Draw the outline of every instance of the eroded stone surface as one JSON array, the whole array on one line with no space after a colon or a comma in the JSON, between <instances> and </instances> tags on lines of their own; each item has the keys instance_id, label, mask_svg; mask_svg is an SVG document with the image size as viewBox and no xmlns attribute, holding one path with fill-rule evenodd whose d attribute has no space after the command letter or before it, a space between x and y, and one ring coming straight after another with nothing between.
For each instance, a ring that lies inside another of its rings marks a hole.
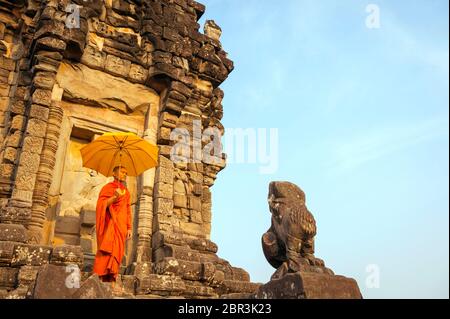
<instances>
[{"instance_id":1,"label":"eroded stone surface","mask_svg":"<svg viewBox=\"0 0 450 319\"><path fill-rule=\"evenodd\" d=\"M136 112L140 112L145 113L150 102L154 101L155 95L151 89L139 84L134 84L120 77L113 76L101 71L92 69L82 64L74 65L63 63L60 66L56 79L59 86L64 89L64 97L70 101L74 101L79 103L113 109L125 114Z\"/></svg>"},{"instance_id":2,"label":"eroded stone surface","mask_svg":"<svg viewBox=\"0 0 450 319\"><path fill-rule=\"evenodd\" d=\"M332 270L326 267L324 261L314 256L314 237L317 231L316 223L312 214L306 207L306 197L304 192L296 185L289 182L272 182L269 187L269 194L268 198L269 208L272 215L272 221L270 229L262 236L262 244L264 255L268 261L276 270L272 277L270 282L260 287L254 297L261 299L358 299L362 298L357 282L353 279L335 275Z\"/></svg>"},{"instance_id":3,"label":"eroded stone surface","mask_svg":"<svg viewBox=\"0 0 450 319\"><path fill-rule=\"evenodd\" d=\"M258 299L361 299L362 295L355 280L341 276L333 276L326 274L322 274L307 272L298 272L285 275L279 279L273 280L265 285L260 287L255 297Z\"/></svg>"}]
</instances>

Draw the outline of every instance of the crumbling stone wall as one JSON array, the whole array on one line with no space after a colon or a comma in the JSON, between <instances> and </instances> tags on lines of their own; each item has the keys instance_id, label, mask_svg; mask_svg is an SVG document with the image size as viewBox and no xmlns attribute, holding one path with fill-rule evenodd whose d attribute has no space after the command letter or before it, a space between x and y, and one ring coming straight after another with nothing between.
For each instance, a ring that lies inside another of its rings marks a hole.
<instances>
[{"instance_id":1,"label":"crumbling stone wall","mask_svg":"<svg viewBox=\"0 0 450 319\"><path fill-rule=\"evenodd\" d=\"M218 246L210 241L212 202L211 188L218 174L227 164L222 154L213 161L171 161L171 150L176 142L171 137L173 130L184 128L191 132L200 124L199 131L214 127L223 132L221 122L223 93L219 87L233 69L233 62L229 59L220 42L221 29L212 21L207 22L201 34L198 21L205 11L205 6L192 0L18 0L0 0L0 296L11 298L45 296L45 285L35 285L37 276L41 283L50 269L42 265L52 264L61 267L77 263L82 269L83 280L88 278L96 243L90 242L94 210L91 203L75 210L81 215L69 226L79 230L80 245L66 242L62 236L55 242L55 227L64 233L64 225L58 224L61 184L64 174L64 164L71 137L84 138L88 141L107 131L132 131L160 147L160 166L133 181L134 203L134 237L128 248L128 261L124 264L121 282L127 296L154 297L180 296L198 298L214 298L224 295L256 292L258 285L251 283L247 272L231 265L217 256ZM187 147L205 146L209 141L193 133Z\"/></svg>"}]
</instances>

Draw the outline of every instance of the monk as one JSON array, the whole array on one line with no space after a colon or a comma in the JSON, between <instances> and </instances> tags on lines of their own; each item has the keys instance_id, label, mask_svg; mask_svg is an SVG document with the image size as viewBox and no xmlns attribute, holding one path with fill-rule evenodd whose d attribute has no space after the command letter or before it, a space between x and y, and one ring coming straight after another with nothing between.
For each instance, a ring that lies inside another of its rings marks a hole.
<instances>
[{"instance_id":1,"label":"monk","mask_svg":"<svg viewBox=\"0 0 450 319\"><path fill-rule=\"evenodd\" d=\"M130 198L130 193L124 185L127 175L127 170L123 167L116 167L113 171L114 181L104 186L101 191L97 202L96 213L97 254L96 254L93 271L97 274L103 282L110 282L115 283L118 275L124 254L125 248L125 241L131 238L132 234Z\"/></svg>"}]
</instances>

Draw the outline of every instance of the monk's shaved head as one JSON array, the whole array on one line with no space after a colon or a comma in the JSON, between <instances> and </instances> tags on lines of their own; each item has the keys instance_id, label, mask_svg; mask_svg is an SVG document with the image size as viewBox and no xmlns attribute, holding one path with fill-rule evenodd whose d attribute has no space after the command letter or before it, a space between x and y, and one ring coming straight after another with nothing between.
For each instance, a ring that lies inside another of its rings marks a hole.
<instances>
[{"instance_id":1,"label":"monk's shaved head","mask_svg":"<svg viewBox=\"0 0 450 319\"><path fill-rule=\"evenodd\" d=\"M127 173L128 173L126 168L122 166L118 166L113 169L113 177L117 180L121 182L126 182Z\"/></svg>"},{"instance_id":2,"label":"monk's shaved head","mask_svg":"<svg viewBox=\"0 0 450 319\"><path fill-rule=\"evenodd\" d=\"M125 169L125 170L127 169L123 166L117 166L113 169L113 173L118 173L119 171L119 169Z\"/></svg>"}]
</instances>

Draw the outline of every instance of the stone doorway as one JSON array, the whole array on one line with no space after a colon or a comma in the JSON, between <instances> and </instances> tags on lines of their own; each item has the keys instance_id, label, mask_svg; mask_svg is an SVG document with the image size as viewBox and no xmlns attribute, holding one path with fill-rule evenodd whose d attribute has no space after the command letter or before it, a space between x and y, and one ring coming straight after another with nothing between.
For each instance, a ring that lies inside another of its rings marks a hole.
<instances>
[{"instance_id":1,"label":"stone doorway","mask_svg":"<svg viewBox=\"0 0 450 319\"><path fill-rule=\"evenodd\" d=\"M104 185L113 180L90 169L83 168L80 149L102 134L98 132L73 125L64 147L64 152L58 156L63 159L63 164L59 164L58 172L55 176L60 176L60 180L55 182L59 185L58 195L53 198L53 202L47 214L48 221L53 228L48 237L48 244L54 247L65 245L80 245L84 254L84 271L91 271L97 248L95 227L96 221L96 204L99 193ZM135 219L136 193L137 187L136 178L129 177L127 183L131 195L132 213L133 223ZM131 262L133 246L133 241L128 241L123 262L124 270Z\"/></svg>"}]
</instances>

